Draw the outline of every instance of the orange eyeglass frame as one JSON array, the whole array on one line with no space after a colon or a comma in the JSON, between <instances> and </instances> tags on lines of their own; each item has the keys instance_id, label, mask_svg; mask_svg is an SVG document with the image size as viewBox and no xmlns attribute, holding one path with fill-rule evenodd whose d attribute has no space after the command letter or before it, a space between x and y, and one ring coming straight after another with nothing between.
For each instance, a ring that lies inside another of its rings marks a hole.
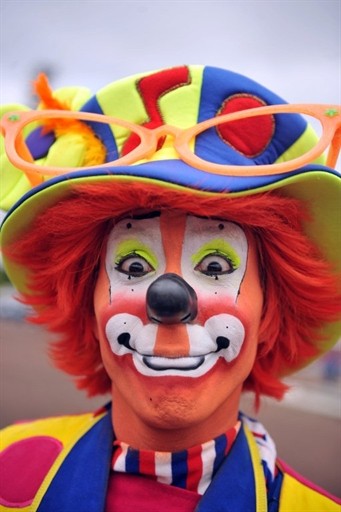
<instances>
[{"instance_id":1,"label":"orange eyeglass frame","mask_svg":"<svg viewBox=\"0 0 341 512\"><path fill-rule=\"evenodd\" d=\"M335 168L341 145L341 106L322 104L285 104L260 107L244 110L215 117L185 129L169 125L162 125L156 128L152 129L110 116L77 111L49 110L15 111L4 114L0 122L1 132L5 139L5 149L10 162L17 168L25 172L33 185L37 184L42 181L42 176L54 176L78 170L98 169L119 166L131 165L145 159L149 159L158 149L158 141L169 134L174 138L173 145L180 158L190 166L209 173L236 176L254 176L284 173L296 169L314 161L329 147L327 156L326 165ZM292 113L308 115L319 120L322 126L322 135L315 146L299 157L284 162L262 165L241 166L220 164L204 160L193 153L190 148L191 141L200 133L218 125L247 118L284 113ZM59 118L72 119L117 125L127 129L139 136L141 143L128 154L115 160L91 167L64 167L42 166L35 163L26 145L22 135L24 127L33 122Z\"/></svg>"}]
</instances>

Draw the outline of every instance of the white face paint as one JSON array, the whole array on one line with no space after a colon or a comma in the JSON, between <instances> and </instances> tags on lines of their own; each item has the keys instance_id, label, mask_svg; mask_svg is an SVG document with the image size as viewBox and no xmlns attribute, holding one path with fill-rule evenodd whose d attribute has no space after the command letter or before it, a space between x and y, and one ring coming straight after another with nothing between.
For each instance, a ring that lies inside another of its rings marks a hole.
<instances>
[{"instance_id":1,"label":"white face paint","mask_svg":"<svg viewBox=\"0 0 341 512\"><path fill-rule=\"evenodd\" d=\"M239 226L230 222L182 216L182 222L173 223L160 217L122 220L113 229L109 237L105 264L110 286L107 309L103 317L103 328L112 351L118 358L130 355L137 371L146 376L176 376L199 377L207 373L222 357L228 364L238 356L245 337L245 325L238 312L238 297L247 266L248 246L245 234ZM198 315L189 323L163 326L150 321L146 314L146 294L149 287L157 278L171 271L182 277L196 292L198 299Z\"/></svg>"},{"instance_id":2,"label":"white face paint","mask_svg":"<svg viewBox=\"0 0 341 512\"><path fill-rule=\"evenodd\" d=\"M124 293L133 287L139 293L146 293L148 287L154 279L165 272L166 263L160 233L160 217L148 219L125 219L117 223L112 230L109 236L107 246L107 251L105 263L107 272L110 282L111 294ZM134 276L130 273L124 273L124 262L131 265L135 260L145 266L150 266L149 270L144 276L140 275ZM118 266L122 268L118 272Z\"/></svg>"},{"instance_id":3,"label":"white face paint","mask_svg":"<svg viewBox=\"0 0 341 512\"><path fill-rule=\"evenodd\" d=\"M236 304L243 277L246 270L248 247L246 236L243 230L237 225L233 223L224 221L204 219L192 216L188 216L186 226L186 231L183 244L182 270L182 274L184 278L196 291L205 294L213 290L223 290ZM202 272L192 270L200 261L204 271L209 271L209 265L215 262L229 269L227 272L220 275L203 276Z\"/></svg>"}]
</instances>

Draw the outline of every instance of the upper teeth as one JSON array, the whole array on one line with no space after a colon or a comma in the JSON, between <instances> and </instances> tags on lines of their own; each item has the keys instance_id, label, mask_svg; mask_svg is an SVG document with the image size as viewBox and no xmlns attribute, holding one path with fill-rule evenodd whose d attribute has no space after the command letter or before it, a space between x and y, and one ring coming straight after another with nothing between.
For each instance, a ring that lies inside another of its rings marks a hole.
<instances>
[{"instance_id":1,"label":"upper teeth","mask_svg":"<svg viewBox=\"0 0 341 512\"><path fill-rule=\"evenodd\" d=\"M173 358L154 356L143 356L143 362L150 368L156 370L166 370L170 369L189 370L193 370L197 368L202 365L205 359L205 356L194 356Z\"/></svg>"}]
</instances>

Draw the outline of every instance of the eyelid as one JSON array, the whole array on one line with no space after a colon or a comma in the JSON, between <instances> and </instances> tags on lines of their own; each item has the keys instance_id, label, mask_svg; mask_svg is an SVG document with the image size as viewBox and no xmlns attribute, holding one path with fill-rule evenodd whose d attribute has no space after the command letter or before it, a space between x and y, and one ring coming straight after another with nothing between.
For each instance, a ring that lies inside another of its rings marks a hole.
<instances>
[{"instance_id":1,"label":"eyelid","mask_svg":"<svg viewBox=\"0 0 341 512\"><path fill-rule=\"evenodd\" d=\"M118 265L127 260L135 257L144 259L150 266L152 266L151 262L148 260L150 259L147 254L142 251L137 250L124 255L117 255L115 259L115 265Z\"/></svg>"},{"instance_id":2,"label":"eyelid","mask_svg":"<svg viewBox=\"0 0 341 512\"><path fill-rule=\"evenodd\" d=\"M147 246L142 243L138 240L134 239L128 239L130 240L125 240L120 243L117 248L114 260L115 265L121 263L124 259L135 256L140 257L146 260L148 264L156 270L158 267L158 261L156 256L154 252Z\"/></svg>"},{"instance_id":3,"label":"eyelid","mask_svg":"<svg viewBox=\"0 0 341 512\"><path fill-rule=\"evenodd\" d=\"M215 255L220 256L227 259L231 264L234 270L240 266L241 261L239 256L236 252L226 240L219 239L215 239L210 241L202 246L196 253L192 255L192 262L195 267L206 257L210 255Z\"/></svg>"},{"instance_id":4,"label":"eyelid","mask_svg":"<svg viewBox=\"0 0 341 512\"><path fill-rule=\"evenodd\" d=\"M131 253L122 258L116 263L115 270L116 270L121 273L129 276L142 277L150 273L151 272L155 271L154 267L143 257L135 253ZM135 272L132 270L124 270L121 266L127 261L136 259L138 258L143 259L145 263L149 266L149 269L141 272Z\"/></svg>"}]
</instances>

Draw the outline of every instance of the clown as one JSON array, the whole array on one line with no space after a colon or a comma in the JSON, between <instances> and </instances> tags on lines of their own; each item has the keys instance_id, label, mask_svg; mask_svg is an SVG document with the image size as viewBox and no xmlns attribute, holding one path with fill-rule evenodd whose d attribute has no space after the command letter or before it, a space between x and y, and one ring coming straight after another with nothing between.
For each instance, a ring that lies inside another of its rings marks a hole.
<instances>
[{"instance_id":1,"label":"clown","mask_svg":"<svg viewBox=\"0 0 341 512\"><path fill-rule=\"evenodd\" d=\"M339 511L338 500L295 475L276 455L275 443L262 425L238 411L242 390L254 390L257 407L263 394L281 399L287 389L281 379L320 356L338 340L340 304L338 273L340 242L336 219L340 209L340 177L334 169L339 150L340 110L336 106L288 105L270 91L240 75L210 67L184 66L140 75L111 84L92 97L84 88L65 88L53 93L43 75L37 80L36 89L41 101L35 112L22 107L5 109L1 124L4 137L2 207L9 210L2 227L2 246L7 274L34 312L34 320L60 336L50 352L56 366L75 377L78 387L92 395L111 392L113 403L94 413L37 420L8 427L3 433L2 465L5 472L1 501L3 510L44 511L192 511ZM319 141L300 113L317 117L324 127ZM330 145L326 167L321 153Z\"/></svg>"}]
</instances>

